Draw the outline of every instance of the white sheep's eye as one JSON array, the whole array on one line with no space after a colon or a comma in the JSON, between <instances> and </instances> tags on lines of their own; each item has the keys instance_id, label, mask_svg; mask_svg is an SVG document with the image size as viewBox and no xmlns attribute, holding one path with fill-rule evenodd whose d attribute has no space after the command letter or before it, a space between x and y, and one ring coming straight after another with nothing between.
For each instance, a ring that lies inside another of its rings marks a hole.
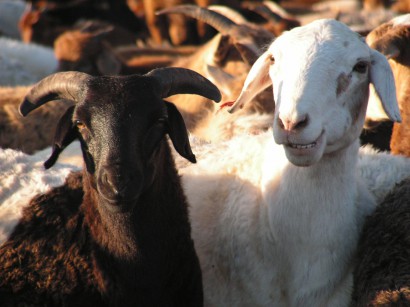
<instances>
[{"instance_id":1,"label":"white sheep's eye","mask_svg":"<svg viewBox=\"0 0 410 307\"><path fill-rule=\"evenodd\" d=\"M275 63L275 59L273 55L270 55L269 58L269 62L270 60L271 64L274 64Z\"/></svg>"},{"instance_id":2,"label":"white sheep's eye","mask_svg":"<svg viewBox=\"0 0 410 307\"><path fill-rule=\"evenodd\" d=\"M359 62L354 66L353 71L355 71L362 74L362 73L366 73L367 72L368 64L367 62L362 61L360 62Z\"/></svg>"}]
</instances>

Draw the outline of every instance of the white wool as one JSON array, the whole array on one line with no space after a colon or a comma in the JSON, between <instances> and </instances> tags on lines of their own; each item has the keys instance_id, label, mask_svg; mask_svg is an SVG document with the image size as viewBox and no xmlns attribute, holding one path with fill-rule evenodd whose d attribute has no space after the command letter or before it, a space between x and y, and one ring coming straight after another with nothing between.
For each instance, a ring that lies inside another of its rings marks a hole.
<instances>
[{"instance_id":1,"label":"white wool","mask_svg":"<svg viewBox=\"0 0 410 307\"><path fill-rule=\"evenodd\" d=\"M24 42L4 37L0 37L0 85L3 86L28 85L37 82L43 78L57 71L58 62L55 57L53 49L49 47L43 46L33 43L26 44Z\"/></svg>"},{"instance_id":2,"label":"white wool","mask_svg":"<svg viewBox=\"0 0 410 307\"><path fill-rule=\"evenodd\" d=\"M184 159L176 154L175 158L178 166L181 174L189 173L189 175L196 175L200 177L203 174L233 174L239 178L243 178L251 182L256 185L261 183L261 174L260 172L262 165L261 159L250 159L251 156L258 157L264 154L266 143L272 139L272 130L255 135L251 134L241 134L235 135L231 140L216 142L205 142L194 137L190 137L190 141L192 148L197 160L197 164L193 165L189 163L184 163Z\"/></svg>"},{"instance_id":3,"label":"white wool","mask_svg":"<svg viewBox=\"0 0 410 307\"><path fill-rule=\"evenodd\" d=\"M378 204L383 200L387 193L391 191L397 183L410 176L410 158L399 155L393 155L386 152L379 152L370 146L366 146L361 148L359 156L358 168L360 176L362 177L370 191L375 197Z\"/></svg>"},{"instance_id":4,"label":"white wool","mask_svg":"<svg viewBox=\"0 0 410 307\"><path fill-rule=\"evenodd\" d=\"M42 156L32 156L10 149L0 149L0 240L0 244L6 241L8 237L20 219L22 213L22 209L29 204L30 199L37 194L47 192L53 187L59 186L63 184L68 174L72 171L80 169L72 165L57 164L52 168L48 170L44 169L43 164L44 160Z\"/></svg>"},{"instance_id":5,"label":"white wool","mask_svg":"<svg viewBox=\"0 0 410 307\"><path fill-rule=\"evenodd\" d=\"M257 134L268 129L272 125L273 117L273 113L252 113L245 115L239 113L233 114L228 113L227 110L222 109L217 111L214 116L210 117L203 125L197 127L195 134L201 136L204 140L208 140L213 142L217 142L230 139L236 135L247 134Z\"/></svg>"}]
</instances>

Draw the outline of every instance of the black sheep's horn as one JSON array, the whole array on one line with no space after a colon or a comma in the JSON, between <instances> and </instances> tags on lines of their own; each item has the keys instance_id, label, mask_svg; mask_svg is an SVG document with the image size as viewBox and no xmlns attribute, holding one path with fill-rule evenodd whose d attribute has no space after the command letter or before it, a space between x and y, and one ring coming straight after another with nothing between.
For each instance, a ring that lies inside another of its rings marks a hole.
<instances>
[{"instance_id":1,"label":"black sheep's horn","mask_svg":"<svg viewBox=\"0 0 410 307\"><path fill-rule=\"evenodd\" d=\"M25 116L32 111L47 102L60 99L64 99L69 100L75 103L84 97L87 87L87 83L91 76L85 73L70 71L68 72L59 72L46 77L33 86L33 87L26 96L24 100L20 105L19 110L21 115Z\"/></svg>"},{"instance_id":2,"label":"black sheep's horn","mask_svg":"<svg viewBox=\"0 0 410 307\"><path fill-rule=\"evenodd\" d=\"M237 26L233 21L226 17L214 11L203 8L196 5L180 5L165 9L156 12L157 15L168 14L173 14L177 13L182 14L194 18L207 24L214 28L223 35L229 35L232 30Z\"/></svg>"},{"instance_id":3,"label":"black sheep's horn","mask_svg":"<svg viewBox=\"0 0 410 307\"><path fill-rule=\"evenodd\" d=\"M210 81L195 71L183 68L171 67L159 68L151 71L145 75L156 79L160 84L161 97L164 98L177 94L195 94L200 95L217 102L221 101L221 94L218 88Z\"/></svg>"}]
</instances>

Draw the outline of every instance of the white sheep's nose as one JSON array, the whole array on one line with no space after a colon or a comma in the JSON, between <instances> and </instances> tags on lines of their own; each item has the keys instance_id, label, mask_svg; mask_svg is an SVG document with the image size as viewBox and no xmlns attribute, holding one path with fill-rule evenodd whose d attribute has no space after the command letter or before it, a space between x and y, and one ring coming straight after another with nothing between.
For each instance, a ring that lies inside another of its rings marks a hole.
<instances>
[{"instance_id":1,"label":"white sheep's nose","mask_svg":"<svg viewBox=\"0 0 410 307\"><path fill-rule=\"evenodd\" d=\"M282 116L279 114L278 120L278 124L281 129L289 132L294 131L301 130L307 126L309 122L309 116L306 114L300 115L295 118L290 118L287 116Z\"/></svg>"}]
</instances>

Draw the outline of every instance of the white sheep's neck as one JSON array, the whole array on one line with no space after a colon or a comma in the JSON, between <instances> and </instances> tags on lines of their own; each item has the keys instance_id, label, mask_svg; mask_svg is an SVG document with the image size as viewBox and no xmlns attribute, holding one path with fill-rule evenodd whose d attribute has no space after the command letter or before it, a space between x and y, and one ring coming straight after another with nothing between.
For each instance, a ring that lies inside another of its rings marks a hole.
<instances>
[{"instance_id":1,"label":"white sheep's neck","mask_svg":"<svg viewBox=\"0 0 410 307\"><path fill-rule=\"evenodd\" d=\"M357 184L356 167L358 156L359 141L356 141L350 145L334 153L323 156L319 162L309 167L298 167L288 162L278 163L279 157L270 153L278 151L272 147L279 147L272 143L268 148L263 169L264 175L262 181L262 197L266 205L266 217L270 232L265 242L266 258L275 257L275 268L282 281L276 280L273 286L278 286L286 299L288 306L333 306L332 299L324 296L323 305L319 305L315 293L329 291L328 287L337 289L345 282L348 275L350 264L358 236L358 224L356 219L352 219L356 214L358 182ZM271 172L278 164L282 164L279 171ZM285 155L282 146L282 156L284 161ZM275 246L281 246L280 250Z\"/></svg>"},{"instance_id":2,"label":"white sheep's neck","mask_svg":"<svg viewBox=\"0 0 410 307\"><path fill-rule=\"evenodd\" d=\"M308 167L297 167L289 162L282 146L276 145L269 131L260 135L246 136L231 140L228 144L218 144L218 149L213 157L204 147L204 154L197 148L198 164L182 169L184 187L189 201L192 233L203 272L205 305L226 306L348 306L352 277L350 267L358 236L358 232L363 214L360 208L363 202L374 204L373 198L360 186L356 168L359 144L358 140L338 151L325 156L315 165Z\"/></svg>"}]
</instances>

